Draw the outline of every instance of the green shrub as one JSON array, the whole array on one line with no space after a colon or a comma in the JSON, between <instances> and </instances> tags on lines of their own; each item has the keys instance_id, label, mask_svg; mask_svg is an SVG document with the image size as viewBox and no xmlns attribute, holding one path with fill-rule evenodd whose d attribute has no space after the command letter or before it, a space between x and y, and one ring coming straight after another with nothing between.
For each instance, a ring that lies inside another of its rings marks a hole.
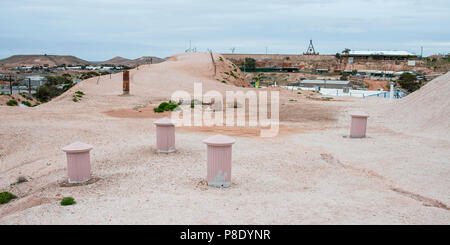
<instances>
[{"instance_id":1,"label":"green shrub","mask_svg":"<svg viewBox=\"0 0 450 245\"><path fill-rule=\"evenodd\" d=\"M60 204L63 206L72 205L76 203L73 197L65 197L61 200Z\"/></svg>"},{"instance_id":2,"label":"green shrub","mask_svg":"<svg viewBox=\"0 0 450 245\"><path fill-rule=\"evenodd\" d=\"M164 110L168 105L169 107L169 103L167 102L164 102L160 103L161 104L157 107Z\"/></svg>"},{"instance_id":3,"label":"green shrub","mask_svg":"<svg viewBox=\"0 0 450 245\"><path fill-rule=\"evenodd\" d=\"M83 97L84 93L81 91L76 91L73 95L72 101L74 102L78 102Z\"/></svg>"},{"instance_id":4,"label":"green shrub","mask_svg":"<svg viewBox=\"0 0 450 245\"><path fill-rule=\"evenodd\" d=\"M29 107L33 106L32 105L29 101L23 101L21 102L24 106L25 105Z\"/></svg>"},{"instance_id":5,"label":"green shrub","mask_svg":"<svg viewBox=\"0 0 450 245\"><path fill-rule=\"evenodd\" d=\"M170 102L162 102L158 107L154 108L154 112L160 113L166 111L172 111L176 109L181 103L176 103L172 101L168 101Z\"/></svg>"},{"instance_id":6,"label":"green shrub","mask_svg":"<svg viewBox=\"0 0 450 245\"><path fill-rule=\"evenodd\" d=\"M233 78L237 79L237 76L232 72L234 71L230 71L230 76L235 77Z\"/></svg>"},{"instance_id":7,"label":"green shrub","mask_svg":"<svg viewBox=\"0 0 450 245\"><path fill-rule=\"evenodd\" d=\"M422 85L421 81L417 80L417 76L407 72L406 72L402 74L398 80L398 85L399 83L400 87L406 90L411 93L419 89Z\"/></svg>"},{"instance_id":8,"label":"green shrub","mask_svg":"<svg viewBox=\"0 0 450 245\"><path fill-rule=\"evenodd\" d=\"M84 80L88 79L92 77L99 76L100 74L94 71L89 71L91 72L83 73L80 77L80 79Z\"/></svg>"},{"instance_id":9,"label":"green shrub","mask_svg":"<svg viewBox=\"0 0 450 245\"><path fill-rule=\"evenodd\" d=\"M4 204L9 202L11 200L17 198L17 196L9 192L0 192L0 204Z\"/></svg>"},{"instance_id":10,"label":"green shrub","mask_svg":"<svg viewBox=\"0 0 450 245\"><path fill-rule=\"evenodd\" d=\"M220 81L223 83L228 83L224 80Z\"/></svg>"},{"instance_id":11,"label":"green shrub","mask_svg":"<svg viewBox=\"0 0 450 245\"><path fill-rule=\"evenodd\" d=\"M164 112L164 110L158 107L155 107L154 110L154 112L160 113Z\"/></svg>"},{"instance_id":12,"label":"green shrub","mask_svg":"<svg viewBox=\"0 0 450 245\"><path fill-rule=\"evenodd\" d=\"M9 100L7 103L8 106L17 106L18 104L18 102L16 100L12 99L13 100Z\"/></svg>"}]
</instances>

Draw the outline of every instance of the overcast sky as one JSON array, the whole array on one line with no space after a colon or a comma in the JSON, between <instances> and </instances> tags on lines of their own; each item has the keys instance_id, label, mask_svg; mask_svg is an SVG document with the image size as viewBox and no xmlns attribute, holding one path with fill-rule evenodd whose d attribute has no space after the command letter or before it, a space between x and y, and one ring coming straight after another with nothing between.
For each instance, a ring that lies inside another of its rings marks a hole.
<instances>
[{"instance_id":1,"label":"overcast sky","mask_svg":"<svg viewBox=\"0 0 450 245\"><path fill-rule=\"evenodd\" d=\"M149 55L163 57L183 52L189 47L189 39L198 51L212 50L221 53L229 53L234 46L236 53L266 53L266 46L269 53L299 54L305 52L309 43L309 39L313 39L316 50L322 54L334 54L348 48L355 50L405 50L420 54L420 47L424 46L424 56L439 53L450 53L450 0L271 0L189 0L66 0L1 0L0 59L16 54L49 54L72 55L91 61L105 60L117 56L128 58L136 58Z\"/></svg>"}]
</instances>

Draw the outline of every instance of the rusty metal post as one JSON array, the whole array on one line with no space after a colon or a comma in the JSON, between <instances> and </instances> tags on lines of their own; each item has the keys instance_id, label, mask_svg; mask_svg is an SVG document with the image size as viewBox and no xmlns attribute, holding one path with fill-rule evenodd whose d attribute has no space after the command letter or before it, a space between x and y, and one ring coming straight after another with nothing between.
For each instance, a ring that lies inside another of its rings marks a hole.
<instances>
[{"instance_id":1,"label":"rusty metal post","mask_svg":"<svg viewBox=\"0 0 450 245\"><path fill-rule=\"evenodd\" d=\"M129 71L124 71L123 74L123 93L124 95L129 94Z\"/></svg>"},{"instance_id":2,"label":"rusty metal post","mask_svg":"<svg viewBox=\"0 0 450 245\"><path fill-rule=\"evenodd\" d=\"M10 89L10 94L12 95L13 94L12 83L12 77L10 73L9 77Z\"/></svg>"}]
</instances>

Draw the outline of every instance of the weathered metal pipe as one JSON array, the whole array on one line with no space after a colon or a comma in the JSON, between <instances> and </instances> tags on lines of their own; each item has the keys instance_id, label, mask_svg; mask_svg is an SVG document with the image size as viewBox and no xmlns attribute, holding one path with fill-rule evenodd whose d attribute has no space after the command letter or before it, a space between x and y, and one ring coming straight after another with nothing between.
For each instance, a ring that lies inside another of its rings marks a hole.
<instances>
[{"instance_id":1,"label":"weathered metal pipe","mask_svg":"<svg viewBox=\"0 0 450 245\"><path fill-rule=\"evenodd\" d=\"M129 72L130 71L124 71L123 74L123 93L124 95L129 94L130 89Z\"/></svg>"}]
</instances>

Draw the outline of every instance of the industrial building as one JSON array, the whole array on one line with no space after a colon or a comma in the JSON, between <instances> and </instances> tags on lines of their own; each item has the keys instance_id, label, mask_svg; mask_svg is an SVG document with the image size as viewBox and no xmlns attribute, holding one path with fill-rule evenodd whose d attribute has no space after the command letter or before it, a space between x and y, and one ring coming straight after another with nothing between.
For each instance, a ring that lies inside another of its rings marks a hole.
<instances>
[{"instance_id":1,"label":"industrial building","mask_svg":"<svg viewBox=\"0 0 450 245\"><path fill-rule=\"evenodd\" d=\"M416 55L410 52L404 51L349 51L349 52L341 54L342 59L346 60L349 64L350 63L361 61L363 62L366 61L389 60L408 60L406 59L417 57Z\"/></svg>"},{"instance_id":2,"label":"industrial building","mask_svg":"<svg viewBox=\"0 0 450 245\"><path fill-rule=\"evenodd\" d=\"M294 86L310 88L316 87L325 88L329 88L342 89L352 87L352 83L351 81L333 80L303 80L292 85Z\"/></svg>"}]
</instances>

